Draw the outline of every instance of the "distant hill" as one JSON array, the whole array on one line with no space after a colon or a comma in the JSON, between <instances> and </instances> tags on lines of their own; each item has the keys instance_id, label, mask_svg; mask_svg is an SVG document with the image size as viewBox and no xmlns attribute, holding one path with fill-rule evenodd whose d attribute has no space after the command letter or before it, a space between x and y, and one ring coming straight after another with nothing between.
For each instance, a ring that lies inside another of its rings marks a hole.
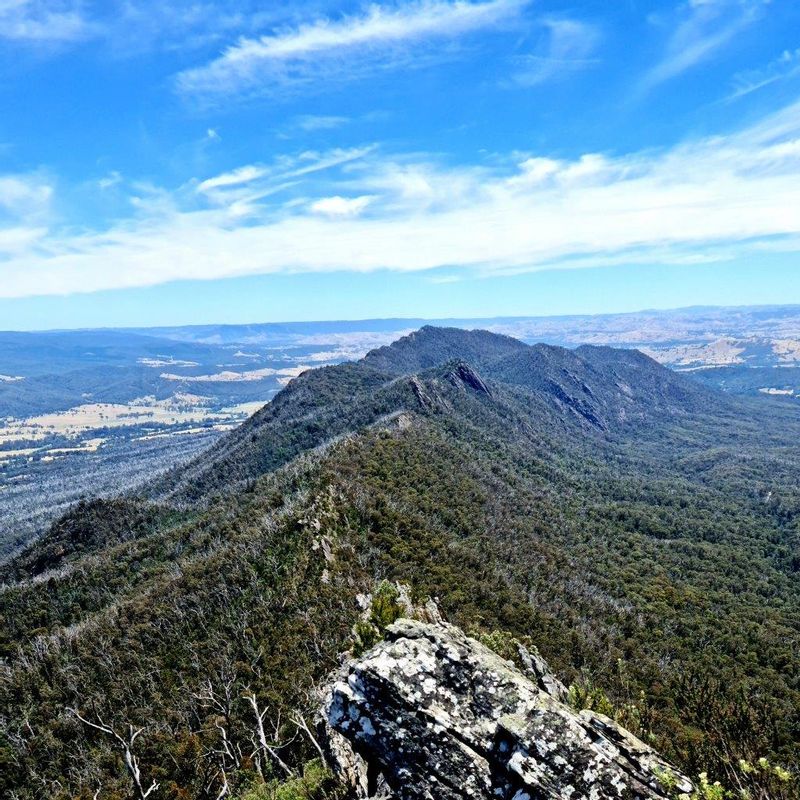
<instances>
[{"instance_id":1,"label":"distant hill","mask_svg":"<svg viewBox=\"0 0 800 800\"><path fill-rule=\"evenodd\" d=\"M658 415L683 415L699 409L725 408L726 400L638 352L589 346L573 350L545 345L528 346L512 338L488 332L426 326L388 346L371 351L361 361L309 371L295 379L275 400L203 455L169 473L152 488L152 497L198 499L256 478L283 465L302 452L401 412L429 411L440 406L459 410L458 396L451 397L455 389L469 392L475 388L463 375L474 375L476 383L486 381L495 389L487 394L498 407L519 416L538 413L537 428L546 429L572 423L583 436L587 427L601 433ZM464 364L463 374L452 365Z\"/></svg>"},{"instance_id":2,"label":"distant hill","mask_svg":"<svg viewBox=\"0 0 800 800\"><path fill-rule=\"evenodd\" d=\"M420 371L442 360L435 347L417 357L409 345L392 349L393 364L382 364L386 346L420 328L484 330L531 344L547 343L573 349L585 345L637 349L669 368L690 375L694 382L738 396L763 397L776 404L795 404L800 398L800 306L771 306L730 308L703 307L618 314L447 320L389 319L181 326L140 329L56 331L26 333L0 332L0 560L40 533L55 516L90 490L106 494L128 489L184 462L214 443L225 430L271 399L292 378L307 368L361 360L368 352L376 371ZM462 359L480 371L482 358L493 358L497 342L481 355L467 337L457 342L451 335L449 358ZM158 425L147 424L153 402L181 413L157 413ZM99 411L97 404L113 404L111 411ZM112 430L105 423L109 415L117 418ZM68 424L68 417L78 417L80 424Z\"/></svg>"},{"instance_id":3,"label":"distant hill","mask_svg":"<svg viewBox=\"0 0 800 800\"><path fill-rule=\"evenodd\" d=\"M378 639L401 605L396 581L418 607L433 597L450 620L509 660L537 647L567 686L570 703L611 718L657 749L680 769L771 800L798 800L793 774L800 758L800 423L795 406L765 397L737 398L701 385L635 350L523 344L500 334L426 327L356 361L305 371L237 429L221 436L211 448L123 499L84 501L0 570L0 654L5 659L0 698L0 795L26 799L130 795L132 783L124 762L126 740L142 776L156 781L164 798L233 798L336 797L330 777L321 772L313 736L315 690L340 663L343 650L361 653Z\"/></svg>"}]
</instances>

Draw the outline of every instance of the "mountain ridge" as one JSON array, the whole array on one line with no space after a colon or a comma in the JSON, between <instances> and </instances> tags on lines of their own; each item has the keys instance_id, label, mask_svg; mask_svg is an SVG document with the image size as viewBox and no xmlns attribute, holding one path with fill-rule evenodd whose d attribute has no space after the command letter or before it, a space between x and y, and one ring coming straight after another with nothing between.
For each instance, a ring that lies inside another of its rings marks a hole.
<instances>
[{"instance_id":1,"label":"mountain ridge","mask_svg":"<svg viewBox=\"0 0 800 800\"><path fill-rule=\"evenodd\" d=\"M636 353L527 347L489 340L478 367L441 346L442 333L425 334L431 348L409 356L406 342L392 373L355 362L306 372L202 459L151 494L79 506L0 573L0 653L5 660L0 705L0 792L26 800L81 798L130 796L130 782L112 738L80 720L99 721L117 733L142 729L134 751L143 774L159 783L159 800L214 800L224 787L235 800L277 800L285 765L297 777L317 751L308 737L314 692L343 658L368 649L395 615L398 600L383 587L403 583L416 604L436 597L446 618L505 658L514 658L516 641L538 648L570 691L574 709L602 713L650 744L691 778L700 772L769 800L797 800L796 786L758 763L792 766L800 753L800 456L800 421L788 406L763 403L756 418L751 407L694 385ZM433 360L442 362L407 374L403 369ZM738 758L755 767L743 773Z\"/></svg>"},{"instance_id":2,"label":"mountain ridge","mask_svg":"<svg viewBox=\"0 0 800 800\"><path fill-rule=\"evenodd\" d=\"M485 331L468 331L427 326L389 345L371 351L360 361L310 370L297 377L264 408L207 452L169 475L149 491L155 500L184 496L195 499L210 488L224 491L226 482L236 486L284 463L306 446L320 447L328 438L352 432L386 414L420 410L401 380L413 376L423 382L442 377L439 370L450 362L465 364L485 387L485 381L528 393L527 401L536 404L543 413L560 416L565 409L578 423L605 432L655 414L671 415L702 406L707 409L726 405L726 400L638 352L588 346L575 350L540 344L530 346L508 337ZM292 419L292 441L275 443L273 422L283 424Z\"/></svg>"}]
</instances>

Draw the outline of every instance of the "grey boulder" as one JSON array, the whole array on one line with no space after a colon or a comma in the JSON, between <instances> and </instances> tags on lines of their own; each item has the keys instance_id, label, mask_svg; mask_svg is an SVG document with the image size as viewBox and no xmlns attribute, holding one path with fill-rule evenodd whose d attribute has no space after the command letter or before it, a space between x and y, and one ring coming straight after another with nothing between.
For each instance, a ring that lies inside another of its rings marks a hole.
<instances>
[{"instance_id":1,"label":"grey boulder","mask_svg":"<svg viewBox=\"0 0 800 800\"><path fill-rule=\"evenodd\" d=\"M388 628L386 640L342 667L325 691L322 714L329 759L354 798L385 798L393 800L538 800L664 799L694 790L691 783L648 746L607 717L587 711L578 712L564 703L565 690L538 654L520 653L525 673L452 625L403 619ZM673 789L667 790L665 776L672 777Z\"/></svg>"}]
</instances>

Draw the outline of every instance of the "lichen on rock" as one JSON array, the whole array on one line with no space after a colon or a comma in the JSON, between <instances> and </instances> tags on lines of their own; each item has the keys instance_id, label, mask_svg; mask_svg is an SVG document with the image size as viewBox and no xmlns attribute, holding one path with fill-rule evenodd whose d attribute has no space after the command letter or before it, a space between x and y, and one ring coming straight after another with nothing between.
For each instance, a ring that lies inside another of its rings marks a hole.
<instances>
[{"instance_id":1,"label":"lichen on rock","mask_svg":"<svg viewBox=\"0 0 800 800\"><path fill-rule=\"evenodd\" d=\"M550 672L541 656L530 656L524 672L452 625L400 619L386 629L386 639L342 667L325 691L322 714L330 761L355 798L384 798L391 800L539 800L550 798L565 800L663 800L669 796L659 776L673 773L679 792L692 792L692 784L668 764L656 752L607 717L587 711L577 712L564 703L564 687Z\"/></svg>"}]
</instances>

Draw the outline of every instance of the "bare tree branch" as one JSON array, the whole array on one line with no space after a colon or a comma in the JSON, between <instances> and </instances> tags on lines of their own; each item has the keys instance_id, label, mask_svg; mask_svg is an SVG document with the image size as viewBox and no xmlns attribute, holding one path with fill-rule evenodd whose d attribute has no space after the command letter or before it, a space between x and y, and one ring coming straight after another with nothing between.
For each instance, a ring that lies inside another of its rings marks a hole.
<instances>
[{"instance_id":1,"label":"bare tree branch","mask_svg":"<svg viewBox=\"0 0 800 800\"><path fill-rule=\"evenodd\" d=\"M256 752L262 751L268 754L290 777L294 777L295 773L280 757L277 750L288 743L279 744L275 743L270 744L267 739L264 726L264 721L268 712L267 708L260 710L255 693L252 692L244 697L250 705L256 718L256 731L258 739L258 744Z\"/></svg>"},{"instance_id":2,"label":"bare tree branch","mask_svg":"<svg viewBox=\"0 0 800 800\"><path fill-rule=\"evenodd\" d=\"M118 733L97 714L97 723L84 717L76 710L71 708L67 710L74 715L77 719L87 726L101 732L114 740L114 746L122 752L125 765L134 785L137 800L146 800L153 792L157 790L159 785L157 781L153 780L149 788L145 788L143 783L138 759L132 750L133 744L145 728L134 729L132 725L128 725L128 736L124 737ZM99 794L99 787L94 798Z\"/></svg>"},{"instance_id":3,"label":"bare tree branch","mask_svg":"<svg viewBox=\"0 0 800 800\"><path fill-rule=\"evenodd\" d=\"M319 754L323 764L327 761L326 756L322 747L310 728L303 715L299 712L294 712L291 719L296 726L307 735L309 739Z\"/></svg>"}]
</instances>

